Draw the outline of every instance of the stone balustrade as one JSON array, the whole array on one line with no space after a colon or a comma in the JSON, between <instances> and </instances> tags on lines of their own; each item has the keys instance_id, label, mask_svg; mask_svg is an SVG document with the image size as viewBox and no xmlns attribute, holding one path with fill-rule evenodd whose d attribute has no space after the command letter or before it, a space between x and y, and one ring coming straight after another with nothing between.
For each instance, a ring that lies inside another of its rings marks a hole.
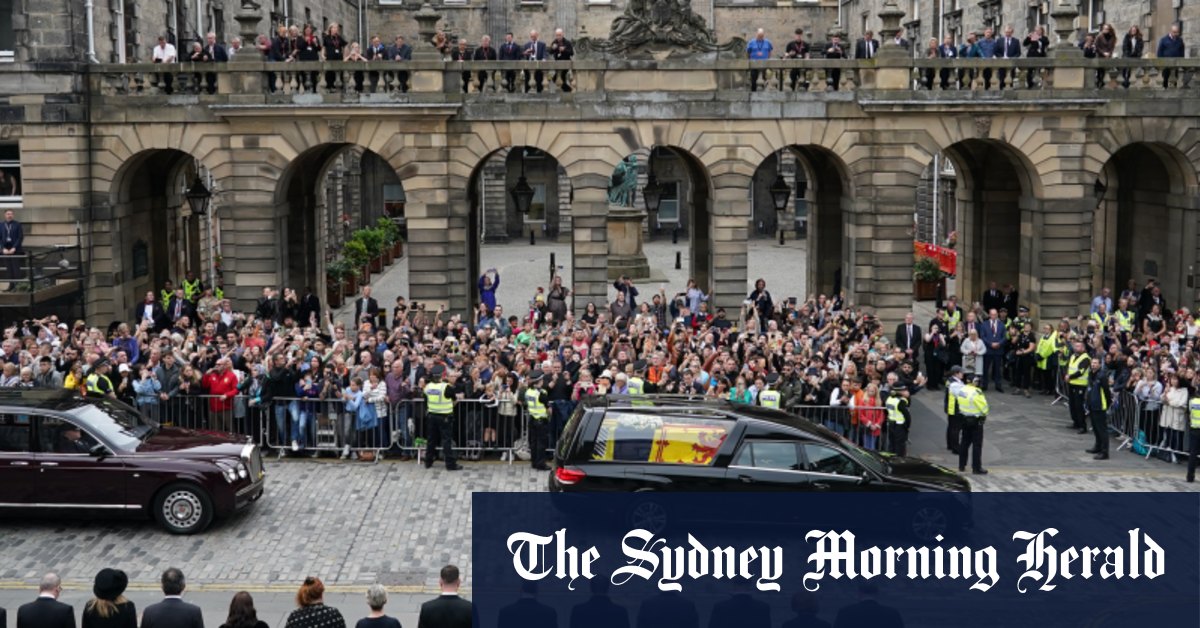
<instances>
[{"instance_id":1,"label":"stone balustrade","mask_svg":"<svg viewBox=\"0 0 1200 628\"><path fill-rule=\"evenodd\" d=\"M501 100L515 94L537 98L590 100L604 93L609 98L636 98L683 92L746 92L738 98L778 98L770 94L872 91L955 92L955 98L981 92L1071 90L1198 90L1200 61L1196 59L938 59L893 58L866 60L796 60L692 62L479 62L419 61L403 63L319 62L204 64L105 64L88 66L92 94L107 97L150 98L189 95L212 101L312 104L326 102L428 102ZM751 91L751 70L756 70L757 90ZM544 91L535 91L539 74Z\"/></svg>"}]
</instances>

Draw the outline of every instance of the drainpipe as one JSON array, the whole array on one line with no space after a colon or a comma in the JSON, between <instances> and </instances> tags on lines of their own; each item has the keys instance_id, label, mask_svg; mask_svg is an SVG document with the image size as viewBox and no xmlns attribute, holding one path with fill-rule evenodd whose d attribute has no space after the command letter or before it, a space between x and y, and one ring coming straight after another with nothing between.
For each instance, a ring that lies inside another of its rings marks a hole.
<instances>
[{"instance_id":1,"label":"drainpipe","mask_svg":"<svg viewBox=\"0 0 1200 628\"><path fill-rule=\"evenodd\" d=\"M203 24L204 17L203 4L203 0L196 0L196 33L197 41L199 41L203 44L205 40L205 32Z\"/></svg>"},{"instance_id":2,"label":"drainpipe","mask_svg":"<svg viewBox=\"0 0 1200 628\"><path fill-rule=\"evenodd\" d=\"M117 62L121 64L126 63L126 34L124 16L124 0L118 0L115 12L117 20Z\"/></svg>"},{"instance_id":3,"label":"drainpipe","mask_svg":"<svg viewBox=\"0 0 1200 628\"><path fill-rule=\"evenodd\" d=\"M94 7L93 0L86 0L85 7L86 11L87 31L87 54L89 63L98 63L95 52L94 17Z\"/></svg>"}]
</instances>

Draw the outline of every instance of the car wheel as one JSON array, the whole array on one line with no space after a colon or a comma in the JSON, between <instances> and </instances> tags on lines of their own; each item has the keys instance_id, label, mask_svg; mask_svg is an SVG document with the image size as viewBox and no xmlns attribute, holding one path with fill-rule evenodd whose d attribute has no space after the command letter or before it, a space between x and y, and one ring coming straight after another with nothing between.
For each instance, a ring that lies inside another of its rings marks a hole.
<instances>
[{"instance_id":1,"label":"car wheel","mask_svg":"<svg viewBox=\"0 0 1200 628\"><path fill-rule=\"evenodd\" d=\"M183 535L197 533L207 528L213 518L213 507L211 499L206 492L197 486L190 484L174 484L162 489L154 503L154 512L159 523L170 533Z\"/></svg>"},{"instance_id":2,"label":"car wheel","mask_svg":"<svg viewBox=\"0 0 1200 628\"><path fill-rule=\"evenodd\" d=\"M626 523L632 528L644 529L654 534L661 534L667 527L670 519L667 509L658 501L652 498L638 499L629 509L626 514Z\"/></svg>"},{"instance_id":3,"label":"car wheel","mask_svg":"<svg viewBox=\"0 0 1200 628\"><path fill-rule=\"evenodd\" d=\"M942 509L931 506L920 506L914 512L911 518L911 530L913 535L918 541L931 542L939 535L946 537L950 527L948 517Z\"/></svg>"}]
</instances>

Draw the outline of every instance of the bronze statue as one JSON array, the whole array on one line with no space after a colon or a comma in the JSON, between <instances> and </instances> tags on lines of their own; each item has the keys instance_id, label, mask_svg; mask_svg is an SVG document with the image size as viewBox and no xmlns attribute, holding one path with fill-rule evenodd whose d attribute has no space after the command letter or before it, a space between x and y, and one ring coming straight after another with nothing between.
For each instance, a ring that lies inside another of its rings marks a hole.
<instances>
[{"instance_id":1,"label":"bronze statue","mask_svg":"<svg viewBox=\"0 0 1200 628\"><path fill-rule=\"evenodd\" d=\"M629 56L656 51L674 52L670 49L690 53L739 52L742 46L741 40L734 40L725 45L718 45L712 32L708 29L704 20L691 9L691 0L630 0L623 13L612 22L608 40L581 39L576 46L583 53L618 54Z\"/></svg>"}]
</instances>

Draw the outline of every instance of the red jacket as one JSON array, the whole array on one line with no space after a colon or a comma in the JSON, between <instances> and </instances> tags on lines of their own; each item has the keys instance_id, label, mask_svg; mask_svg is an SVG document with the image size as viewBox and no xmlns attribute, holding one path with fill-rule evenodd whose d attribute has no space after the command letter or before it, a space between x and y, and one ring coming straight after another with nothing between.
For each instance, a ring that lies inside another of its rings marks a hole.
<instances>
[{"instance_id":1,"label":"red jacket","mask_svg":"<svg viewBox=\"0 0 1200 628\"><path fill-rule=\"evenodd\" d=\"M233 398L237 394L238 376L231 370L223 373L216 371L206 374L201 382L211 396L209 402L210 411L227 411L233 409Z\"/></svg>"}]
</instances>

